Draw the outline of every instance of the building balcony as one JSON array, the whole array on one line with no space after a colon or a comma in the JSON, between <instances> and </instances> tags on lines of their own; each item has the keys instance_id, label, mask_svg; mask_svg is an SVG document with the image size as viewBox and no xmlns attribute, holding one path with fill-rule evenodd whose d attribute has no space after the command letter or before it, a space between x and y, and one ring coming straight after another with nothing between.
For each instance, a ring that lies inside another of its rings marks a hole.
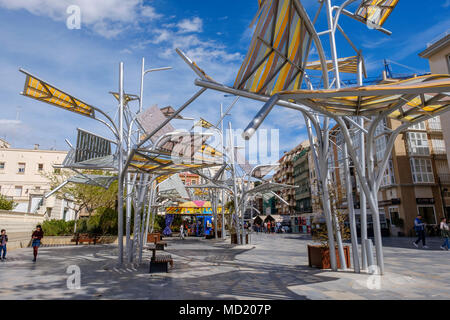
<instances>
[{"instance_id":1,"label":"building balcony","mask_svg":"<svg viewBox=\"0 0 450 320\"><path fill-rule=\"evenodd\" d=\"M430 125L429 123L428 130L431 133L442 133L442 127L439 125Z\"/></svg>"},{"instance_id":2,"label":"building balcony","mask_svg":"<svg viewBox=\"0 0 450 320\"><path fill-rule=\"evenodd\" d=\"M438 176L441 183L442 184L450 184L450 174L439 174Z\"/></svg>"}]
</instances>

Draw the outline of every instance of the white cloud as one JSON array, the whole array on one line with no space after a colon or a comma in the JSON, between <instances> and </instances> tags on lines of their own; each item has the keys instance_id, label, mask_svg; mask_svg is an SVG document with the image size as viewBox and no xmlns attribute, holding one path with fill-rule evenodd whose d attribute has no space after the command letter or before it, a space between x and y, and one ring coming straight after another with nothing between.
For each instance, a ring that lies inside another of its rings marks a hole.
<instances>
[{"instance_id":1,"label":"white cloud","mask_svg":"<svg viewBox=\"0 0 450 320\"><path fill-rule=\"evenodd\" d=\"M79 6L81 10L81 28L86 27L91 28L97 33L108 38L115 37L119 34L124 31L126 24L135 24L141 21L155 20L162 17L152 6L143 6L143 0L57 0L16 0L12 1L8 0L0 0L0 7L13 10L18 10L23 9L35 15L48 17L56 21L65 21L69 16L66 11L69 6L74 5Z\"/></svg>"},{"instance_id":2,"label":"white cloud","mask_svg":"<svg viewBox=\"0 0 450 320\"><path fill-rule=\"evenodd\" d=\"M178 28L180 33L199 33L203 31L203 23L202 19L198 17L193 17L195 18L181 20L177 25Z\"/></svg>"},{"instance_id":3,"label":"white cloud","mask_svg":"<svg viewBox=\"0 0 450 320\"><path fill-rule=\"evenodd\" d=\"M0 125L4 126L4 125L8 126L12 126L19 125L22 123L20 120L1 119L0 120Z\"/></svg>"}]
</instances>

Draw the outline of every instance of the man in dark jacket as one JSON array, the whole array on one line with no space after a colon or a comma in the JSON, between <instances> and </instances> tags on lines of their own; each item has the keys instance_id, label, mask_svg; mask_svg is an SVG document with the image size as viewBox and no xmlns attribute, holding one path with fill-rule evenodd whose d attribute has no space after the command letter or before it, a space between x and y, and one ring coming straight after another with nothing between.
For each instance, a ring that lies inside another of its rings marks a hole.
<instances>
[{"instance_id":1,"label":"man in dark jacket","mask_svg":"<svg viewBox=\"0 0 450 320\"><path fill-rule=\"evenodd\" d=\"M6 260L6 256L7 248L8 237L6 234L6 230L4 229L2 229L0 235L0 260Z\"/></svg>"},{"instance_id":2,"label":"man in dark jacket","mask_svg":"<svg viewBox=\"0 0 450 320\"><path fill-rule=\"evenodd\" d=\"M429 248L426 246L425 237L425 223L423 223L421 215L418 215L414 222L414 227L415 231L418 236L418 239L412 244L416 247L418 247L418 243L422 240L423 249L424 248Z\"/></svg>"}]
</instances>

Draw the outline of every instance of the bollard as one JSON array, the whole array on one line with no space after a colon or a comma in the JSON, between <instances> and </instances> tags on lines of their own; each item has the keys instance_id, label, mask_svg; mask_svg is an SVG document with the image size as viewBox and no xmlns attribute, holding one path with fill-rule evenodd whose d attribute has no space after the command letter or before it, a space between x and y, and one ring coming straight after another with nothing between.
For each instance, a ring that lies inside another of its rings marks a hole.
<instances>
[{"instance_id":1,"label":"bollard","mask_svg":"<svg viewBox=\"0 0 450 320\"><path fill-rule=\"evenodd\" d=\"M367 261L369 269L369 273L371 273L373 272L373 268L370 267L374 265L373 256L373 244L371 239L366 239L365 241L366 247Z\"/></svg>"}]
</instances>

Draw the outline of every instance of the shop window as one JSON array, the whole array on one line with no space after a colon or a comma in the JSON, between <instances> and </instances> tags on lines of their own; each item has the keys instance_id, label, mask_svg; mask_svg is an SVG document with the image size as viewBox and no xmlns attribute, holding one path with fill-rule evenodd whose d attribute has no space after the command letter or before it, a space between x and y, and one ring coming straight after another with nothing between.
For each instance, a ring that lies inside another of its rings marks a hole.
<instances>
[{"instance_id":1,"label":"shop window","mask_svg":"<svg viewBox=\"0 0 450 320\"><path fill-rule=\"evenodd\" d=\"M418 207L418 213L422 216L422 220L427 224L436 224L436 218L434 208L434 206L422 206Z\"/></svg>"},{"instance_id":2,"label":"shop window","mask_svg":"<svg viewBox=\"0 0 450 320\"><path fill-rule=\"evenodd\" d=\"M5 168L5 162L0 162L0 170L4 170Z\"/></svg>"},{"instance_id":3,"label":"shop window","mask_svg":"<svg viewBox=\"0 0 450 320\"><path fill-rule=\"evenodd\" d=\"M399 209L396 207L394 208L389 208L389 212L390 220L392 226L396 226L401 227L402 225L402 224L399 213Z\"/></svg>"}]
</instances>

